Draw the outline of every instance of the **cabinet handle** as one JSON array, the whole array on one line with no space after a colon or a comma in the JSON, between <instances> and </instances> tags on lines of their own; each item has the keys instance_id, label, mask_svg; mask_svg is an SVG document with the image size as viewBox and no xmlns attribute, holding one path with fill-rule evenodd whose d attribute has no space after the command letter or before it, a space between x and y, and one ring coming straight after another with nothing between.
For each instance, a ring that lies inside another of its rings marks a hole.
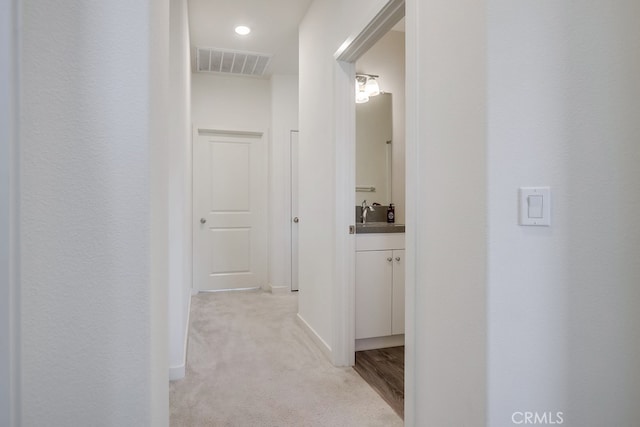
<instances>
[{"instance_id":1,"label":"cabinet handle","mask_svg":"<svg viewBox=\"0 0 640 427\"><path fill-rule=\"evenodd\" d=\"M400 257L396 257L395 260L399 262L401 259Z\"/></svg>"},{"instance_id":2,"label":"cabinet handle","mask_svg":"<svg viewBox=\"0 0 640 427\"><path fill-rule=\"evenodd\" d=\"M388 256L387 261L391 262L393 260L391 259L393 258L389 257Z\"/></svg>"}]
</instances>

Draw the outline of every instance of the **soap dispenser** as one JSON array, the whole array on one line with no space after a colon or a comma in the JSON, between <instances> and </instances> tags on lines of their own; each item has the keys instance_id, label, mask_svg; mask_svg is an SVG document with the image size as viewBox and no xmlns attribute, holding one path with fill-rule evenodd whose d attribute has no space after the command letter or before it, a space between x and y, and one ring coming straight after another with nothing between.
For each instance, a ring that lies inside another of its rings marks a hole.
<instances>
[{"instance_id":1,"label":"soap dispenser","mask_svg":"<svg viewBox=\"0 0 640 427\"><path fill-rule=\"evenodd\" d=\"M390 203L387 209L387 223L394 223L395 221L395 208L393 203Z\"/></svg>"}]
</instances>

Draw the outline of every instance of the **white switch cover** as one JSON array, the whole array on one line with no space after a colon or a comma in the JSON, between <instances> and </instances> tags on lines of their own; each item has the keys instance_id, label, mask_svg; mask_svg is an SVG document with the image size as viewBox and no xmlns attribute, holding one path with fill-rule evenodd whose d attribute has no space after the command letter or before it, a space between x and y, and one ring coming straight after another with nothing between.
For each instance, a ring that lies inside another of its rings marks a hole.
<instances>
[{"instance_id":1,"label":"white switch cover","mask_svg":"<svg viewBox=\"0 0 640 427\"><path fill-rule=\"evenodd\" d=\"M527 200L528 206L528 218L532 218L543 219L543 209L544 205L543 200L543 195L529 195Z\"/></svg>"},{"instance_id":2,"label":"white switch cover","mask_svg":"<svg viewBox=\"0 0 640 427\"><path fill-rule=\"evenodd\" d=\"M519 225L546 226L550 226L551 199L549 187L521 187L519 190Z\"/></svg>"}]
</instances>

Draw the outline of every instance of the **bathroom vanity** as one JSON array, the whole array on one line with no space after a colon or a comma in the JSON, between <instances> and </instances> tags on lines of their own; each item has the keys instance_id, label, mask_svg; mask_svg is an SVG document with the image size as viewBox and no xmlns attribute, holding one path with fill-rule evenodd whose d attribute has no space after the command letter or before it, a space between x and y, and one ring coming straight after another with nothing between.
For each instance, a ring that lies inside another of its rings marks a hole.
<instances>
[{"instance_id":1,"label":"bathroom vanity","mask_svg":"<svg viewBox=\"0 0 640 427\"><path fill-rule=\"evenodd\" d=\"M371 98L368 103L356 104L356 177L355 199L359 203L355 207L356 258L355 275L355 323L356 351L399 346L404 345L405 289L404 281L405 269L405 224L388 223L387 220L396 220L397 216L388 214L391 202L395 202L401 213L404 209L404 197L393 195L394 177L403 183L404 167L393 168L393 106L391 93L386 93ZM404 142L400 139L397 143L401 148ZM405 217L400 213L400 222Z\"/></svg>"},{"instance_id":2,"label":"bathroom vanity","mask_svg":"<svg viewBox=\"0 0 640 427\"><path fill-rule=\"evenodd\" d=\"M356 328L356 351L395 346L404 345L405 289L404 282L405 260L405 237L403 225L380 223L369 223L356 225L356 288L355 292L356 312L355 324Z\"/></svg>"}]
</instances>

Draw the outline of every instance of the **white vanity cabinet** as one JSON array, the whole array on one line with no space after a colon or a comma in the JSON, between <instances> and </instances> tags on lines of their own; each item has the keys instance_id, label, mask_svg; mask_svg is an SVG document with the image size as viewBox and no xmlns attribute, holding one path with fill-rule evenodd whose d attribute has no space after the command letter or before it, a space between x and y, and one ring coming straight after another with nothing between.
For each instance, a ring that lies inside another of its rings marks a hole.
<instances>
[{"instance_id":1,"label":"white vanity cabinet","mask_svg":"<svg viewBox=\"0 0 640 427\"><path fill-rule=\"evenodd\" d=\"M404 256L404 233L375 233L358 235L356 239L356 317L355 321L356 331L356 339L362 339L404 334L404 271L405 267Z\"/></svg>"}]
</instances>

